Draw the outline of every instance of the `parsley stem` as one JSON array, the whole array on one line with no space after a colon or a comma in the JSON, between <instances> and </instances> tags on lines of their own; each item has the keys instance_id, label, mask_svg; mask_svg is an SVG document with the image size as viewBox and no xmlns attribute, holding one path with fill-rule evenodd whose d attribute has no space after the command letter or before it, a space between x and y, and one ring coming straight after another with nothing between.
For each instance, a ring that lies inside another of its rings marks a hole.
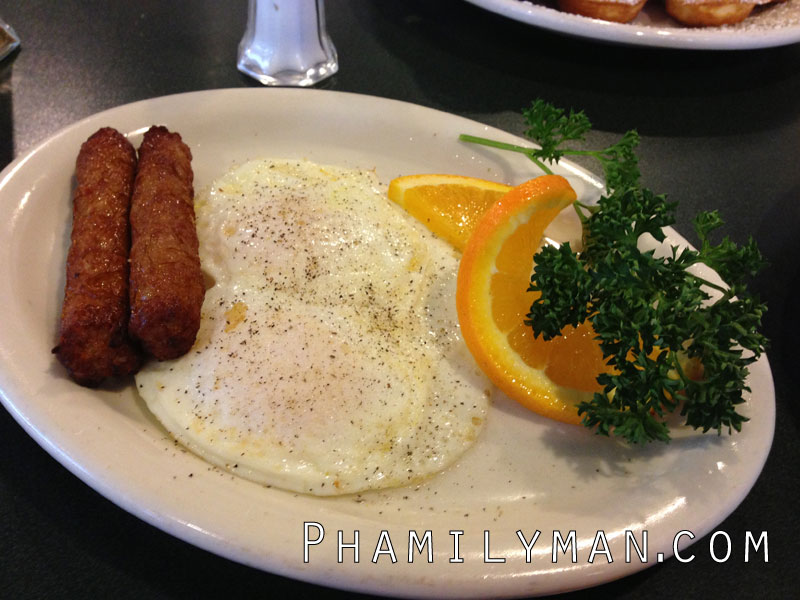
<instances>
[{"instance_id":1,"label":"parsley stem","mask_svg":"<svg viewBox=\"0 0 800 600\"><path fill-rule=\"evenodd\" d=\"M599 210L599 206L595 205L588 205L578 200L573 201L573 207L582 225L586 225L590 217ZM588 217L584 212L585 210L588 214Z\"/></svg>"},{"instance_id":2,"label":"parsley stem","mask_svg":"<svg viewBox=\"0 0 800 600\"><path fill-rule=\"evenodd\" d=\"M459 140L491 147L499 149L512 151L526 155L532 161L543 171L547 174L553 174L552 170L545 165L542 161L533 156L534 149L512 144L497 141L461 133Z\"/></svg>"},{"instance_id":3,"label":"parsley stem","mask_svg":"<svg viewBox=\"0 0 800 600\"><path fill-rule=\"evenodd\" d=\"M563 149L560 151L565 155L578 155L591 156L596 158L602 161L604 157L603 158L602 152L589 150Z\"/></svg>"},{"instance_id":4,"label":"parsley stem","mask_svg":"<svg viewBox=\"0 0 800 600\"><path fill-rule=\"evenodd\" d=\"M669 350L668 361L672 365L676 372L681 382L686 384L691 380L686 374L681 363L679 354L673 350Z\"/></svg>"},{"instance_id":5,"label":"parsley stem","mask_svg":"<svg viewBox=\"0 0 800 600\"><path fill-rule=\"evenodd\" d=\"M716 290L724 294L728 294L729 289L723 286L714 283L700 276L694 274L687 271L687 275L692 278L701 283L701 284Z\"/></svg>"}]
</instances>

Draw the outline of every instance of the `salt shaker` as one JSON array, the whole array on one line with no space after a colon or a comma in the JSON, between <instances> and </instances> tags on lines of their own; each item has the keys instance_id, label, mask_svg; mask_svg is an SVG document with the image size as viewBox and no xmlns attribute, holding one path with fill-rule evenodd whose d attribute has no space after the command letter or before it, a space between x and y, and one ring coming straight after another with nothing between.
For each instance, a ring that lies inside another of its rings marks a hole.
<instances>
[{"instance_id":1,"label":"salt shaker","mask_svg":"<svg viewBox=\"0 0 800 600\"><path fill-rule=\"evenodd\" d=\"M248 19L245 33L239 45L237 68L242 72L254 78L266 86L310 86L336 73L338 69L337 52L325 28L324 0L249 0Z\"/></svg>"},{"instance_id":2,"label":"salt shaker","mask_svg":"<svg viewBox=\"0 0 800 600\"><path fill-rule=\"evenodd\" d=\"M0 18L0 61L4 58L19 46L19 38L13 29Z\"/></svg>"}]
</instances>

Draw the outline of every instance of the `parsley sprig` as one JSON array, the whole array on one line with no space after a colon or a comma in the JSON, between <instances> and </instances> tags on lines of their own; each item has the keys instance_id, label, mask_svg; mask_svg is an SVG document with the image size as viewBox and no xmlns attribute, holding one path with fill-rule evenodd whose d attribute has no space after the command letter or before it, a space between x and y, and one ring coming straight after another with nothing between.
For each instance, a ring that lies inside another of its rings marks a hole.
<instances>
[{"instance_id":1,"label":"parsley sprig","mask_svg":"<svg viewBox=\"0 0 800 600\"><path fill-rule=\"evenodd\" d=\"M541 146L539 148L521 146L464 134L460 135L460 140L524 154L548 175L553 173L547 165L555 163L565 155L593 157L599 162L603 170L606 185L612 189L618 187L623 183L638 182L640 175L635 149L639 143L639 135L635 130L627 131L619 142L601 150L587 150L563 148L562 143L570 141L582 142L592 126L583 111L577 112L571 111L567 114L563 110L541 100L535 100L529 108L523 110L523 115L529 128L523 133Z\"/></svg>"},{"instance_id":2,"label":"parsley sprig","mask_svg":"<svg viewBox=\"0 0 800 600\"><path fill-rule=\"evenodd\" d=\"M529 127L525 132L539 147L525 147L463 135L462 140L525 154L545 172L564 155L585 155L597 159L603 169L607 190L596 205L575 204L583 226L583 248L577 251L568 244L543 247L534 258L535 265L529 290L538 293L524 322L546 340L560 335L564 327L590 321L609 369L597 377L602 390L577 406L584 425L607 437L612 434L633 443L670 439L666 417L677 410L688 426L704 431L739 431L746 418L736 410L744 401L748 368L765 350L767 339L758 331L766 306L748 292L746 282L766 264L752 238L741 248L726 237L716 244L710 238L724 223L716 211L700 212L693 224L700 242L698 250L666 244L667 252L641 251L638 244L644 234L662 243L667 239L662 228L674 224L676 204L642 187L635 149L640 141L636 131L627 132L618 143L599 151L564 148L565 142L582 141L592 125L583 112L566 112L538 99L523 113ZM716 271L726 284L717 283L699 274L700 263Z\"/></svg>"}]
</instances>

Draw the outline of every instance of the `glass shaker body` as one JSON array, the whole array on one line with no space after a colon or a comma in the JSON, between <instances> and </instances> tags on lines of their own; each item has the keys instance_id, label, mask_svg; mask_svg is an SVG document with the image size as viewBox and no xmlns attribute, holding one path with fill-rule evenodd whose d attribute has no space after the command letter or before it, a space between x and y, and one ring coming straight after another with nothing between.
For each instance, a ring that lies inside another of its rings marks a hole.
<instances>
[{"instance_id":1,"label":"glass shaker body","mask_svg":"<svg viewBox=\"0 0 800 600\"><path fill-rule=\"evenodd\" d=\"M247 27L239 46L237 67L242 72L254 78L265 85L278 86L310 86L336 73L338 69L338 61L335 48L325 28L324 0L249 0Z\"/></svg>"}]
</instances>

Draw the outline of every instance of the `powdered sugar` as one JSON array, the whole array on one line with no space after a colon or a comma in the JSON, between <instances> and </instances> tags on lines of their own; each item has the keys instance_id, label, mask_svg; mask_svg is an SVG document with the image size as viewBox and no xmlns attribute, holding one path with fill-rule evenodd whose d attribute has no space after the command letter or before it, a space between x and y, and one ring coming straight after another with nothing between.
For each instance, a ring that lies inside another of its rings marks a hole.
<instances>
[{"instance_id":1,"label":"powdered sugar","mask_svg":"<svg viewBox=\"0 0 800 600\"><path fill-rule=\"evenodd\" d=\"M684 26L676 21L666 13L662 0L648 0L641 12L629 25L652 27L663 31L676 30L705 32L722 31L745 31L754 33L765 32L800 26L800 0L771 1L767 0L738 0L742 3L759 4L754 9L752 14L739 24L714 27L691 28ZM531 3L557 10L554 2L546 0ZM723 3L725 0L684 0L688 3ZM630 5L637 4L638 0L608 0L615 3Z\"/></svg>"}]
</instances>

